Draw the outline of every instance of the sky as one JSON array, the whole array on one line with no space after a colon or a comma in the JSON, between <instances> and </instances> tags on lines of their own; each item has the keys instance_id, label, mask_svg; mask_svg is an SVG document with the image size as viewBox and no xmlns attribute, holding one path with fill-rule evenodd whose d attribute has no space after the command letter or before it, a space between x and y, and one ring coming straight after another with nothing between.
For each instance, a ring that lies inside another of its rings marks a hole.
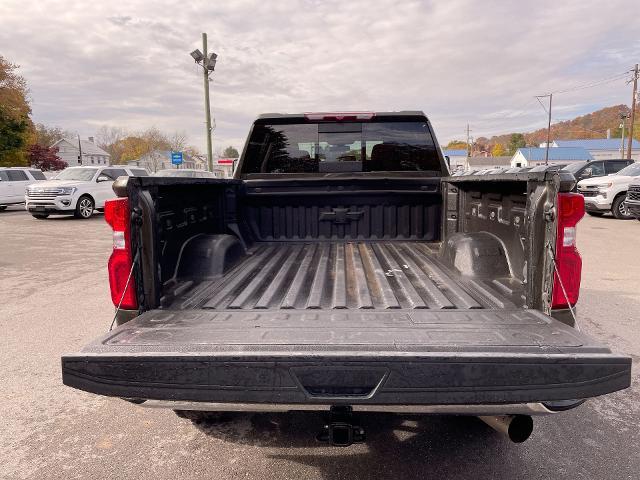
<instances>
[{"instance_id":1,"label":"sky","mask_svg":"<svg viewBox=\"0 0 640 480\"><path fill-rule=\"evenodd\" d=\"M640 58L640 29L637 22L638 12L636 0L591 1L587 0L490 1L451 0L429 1L321 0L224 1L108 1L0 0L0 54L17 65L29 84L34 121L79 132L84 137L91 135L102 125L121 126L133 131L155 126L168 132L185 131L192 145L206 151L202 71L188 53L200 47L202 31L208 33L210 50L220 55L211 81L214 151L230 144L241 149L253 119L263 112L423 110L431 120L441 143L464 138L468 122L473 138L546 127L547 114L533 96L554 92L553 119L560 121L607 106L632 102L627 73Z\"/></svg>"}]
</instances>

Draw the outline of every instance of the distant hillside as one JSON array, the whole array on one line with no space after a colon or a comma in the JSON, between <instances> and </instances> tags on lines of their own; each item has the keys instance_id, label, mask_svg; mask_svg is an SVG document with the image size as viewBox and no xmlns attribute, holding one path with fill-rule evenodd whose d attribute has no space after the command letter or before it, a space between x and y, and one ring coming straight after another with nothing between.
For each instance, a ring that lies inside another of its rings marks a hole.
<instances>
[{"instance_id":1,"label":"distant hillside","mask_svg":"<svg viewBox=\"0 0 640 480\"><path fill-rule=\"evenodd\" d=\"M620 138L620 112L630 113L630 108L625 105L615 105L570 120L552 124L551 131L551 139L575 139L606 138L607 129L611 129L611 138ZM474 150L490 152L496 144L500 144L508 151L512 133L485 138L485 137L478 138ZM526 146L536 146L546 141L547 133L546 127L532 132L523 133ZM636 110L636 119L634 133L636 139L640 140L640 112Z\"/></svg>"}]
</instances>

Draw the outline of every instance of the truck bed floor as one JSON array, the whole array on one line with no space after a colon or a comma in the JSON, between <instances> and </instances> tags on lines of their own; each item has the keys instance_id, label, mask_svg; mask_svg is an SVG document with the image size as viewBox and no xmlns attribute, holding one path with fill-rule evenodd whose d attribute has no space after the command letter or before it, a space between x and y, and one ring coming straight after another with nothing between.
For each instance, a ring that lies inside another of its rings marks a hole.
<instances>
[{"instance_id":1,"label":"truck bed floor","mask_svg":"<svg viewBox=\"0 0 640 480\"><path fill-rule=\"evenodd\" d=\"M189 281L178 285L176 299L170 308L227 310L240 309L437 309L510 309L520 307L523 303L521 282L508 277L485 279L464 277L438 263L436 252L430 244L423 242L342 242L318 243L263 243L253 247L241 261L218 279L197 283Z\"/></svg>"}]
</instances>

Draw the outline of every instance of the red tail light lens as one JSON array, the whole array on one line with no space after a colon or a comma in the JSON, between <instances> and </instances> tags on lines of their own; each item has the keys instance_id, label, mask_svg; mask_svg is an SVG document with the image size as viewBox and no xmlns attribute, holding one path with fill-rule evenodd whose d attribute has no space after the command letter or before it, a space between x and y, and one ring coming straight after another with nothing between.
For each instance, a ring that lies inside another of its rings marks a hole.
<instances>
[{"instance_id":1,"label":"red tail light lens","mask_svg":"<svg viewBox=\"0 0 640 480\"><path fill-rule=\"evenodd\" d=\"M579 295L582 261L576 246L576 225L584 215L584 196L574 193L559 193L557 207L558 213L556 250L555 254L557 269L554 273L554 282L552 298L552 309L566 308L577 303Z\"/></svg>"},{"instance_id":2,"label":"red tail light lens","mask_svg":"<svg viewBox=\"0 0 640 480\"><path fill-rule=\"evenodd\" d=\"M130 212L127 198L119 198L114 200L108 200L105 204L104 216L107 223L113 228L113 251L108 262L108 270L112 302L124 309L138 309L138 304L136 296L135 279L132 275L129 280L129 276L132 266L132 254L130 244Z\"/></svg>"}]
</instances>

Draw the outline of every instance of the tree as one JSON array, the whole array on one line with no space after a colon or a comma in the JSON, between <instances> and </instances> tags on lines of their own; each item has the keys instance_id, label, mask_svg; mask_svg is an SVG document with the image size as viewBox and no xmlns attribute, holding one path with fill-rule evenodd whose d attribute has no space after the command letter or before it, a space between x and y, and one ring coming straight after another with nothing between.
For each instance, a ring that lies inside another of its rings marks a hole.
<instances>
[{"instance_id":1,"label":"tree","mask_svg":"<svg viewBox=\"0 0 640 480\"><path fill-rule=\"evenodd\" d=\"M450 149L453 150L458 149L463 150L467 150L468 146L466 142L458 140L452 140L447 144L446 149Z\"/></svg>"},{"instance_id":2,"label":"tree","mask_svg":"<svg viewBox=\"0 0 640 480\"><path fill-rule=\"evenodd\" d=\"M526 142L523 134L519 133L514 133L510 135L510 138L507 151L509 155L514 155L518 149L526 146Z\"/></svg>"},{"instance_id":3,"label":"tree","mask_svg":"<svg viewBox=\"0 0 640 480\"><path fill-rule=\"evenodd\" d=\"M16 73L18 66L7 61L4 57L0 56L0 166L25 166L28 162L27 148L32 139L33 133L33 125L30 118L31 110L28 100L28 89L25 79Z\"/></svg>"},{"instance_id":4,"label":"tree","mask_svg":"<svg viewBox=\"0 0 640 480\"><path fill-rule=\"evenodd\" d=\"M111 155L111 164L121 164L123 152L121 141L127 136L126 130L122 127L102 125L95 134L97 146L101 148Z\"/></svg>"},{"instance_id":5,"label":"tree","mask_svg":"<svg viewBox=\"0 0 640 480\"><path fill-rule=\"evenodd\" d=\"M506 150L502 144L498 143L497 143L492 147L491 151L491 155L494 157L505 156L506 154Z\"/></svg>"},{"instance_id":6,"label":"tree","mask_svg":"<svg viewBox=\"0 0 640 480\"><path fill-rule=\"evenodd\" d=\"M43 147L49 147L62 138L67 138L74 137L76 134L58 127L49 127L43 124L39 123L35 125L34 134L34 139L35 143Z\"/></svg>"},{"instance_id":7,"label":"tree","mask_svg":"<svg viewBox=\"0 0 640 480\"><path fill-rule=\"evenodd\" d=\"M29 161L31 166L40 169L44 171L61 170L67 167L69 165L57 156L58 148L56 147L46 147L35 143L29 147L28 151Z\"/></svg>"},{"instance_id":8,"label":"tree","mask_svg":"<svg viewBox=\"0 0 640 480\"><path fill-rule=\"evenodd\" d=\"M184 151L187 147L187 136L185 131L180 132L176 131L167 138L169 146L172 151Z\"/></svg>"},{"instance_id":9,"label":"tree","mask_svg":"<svg viewBox=\"0 0 640 480\"><path fill-rule=\"evenodd\" d=\"M237 149L232 146L227 146L224 150L222 154L224 158L239 158L239 153Z\"/></svg>"}]
</instances>

